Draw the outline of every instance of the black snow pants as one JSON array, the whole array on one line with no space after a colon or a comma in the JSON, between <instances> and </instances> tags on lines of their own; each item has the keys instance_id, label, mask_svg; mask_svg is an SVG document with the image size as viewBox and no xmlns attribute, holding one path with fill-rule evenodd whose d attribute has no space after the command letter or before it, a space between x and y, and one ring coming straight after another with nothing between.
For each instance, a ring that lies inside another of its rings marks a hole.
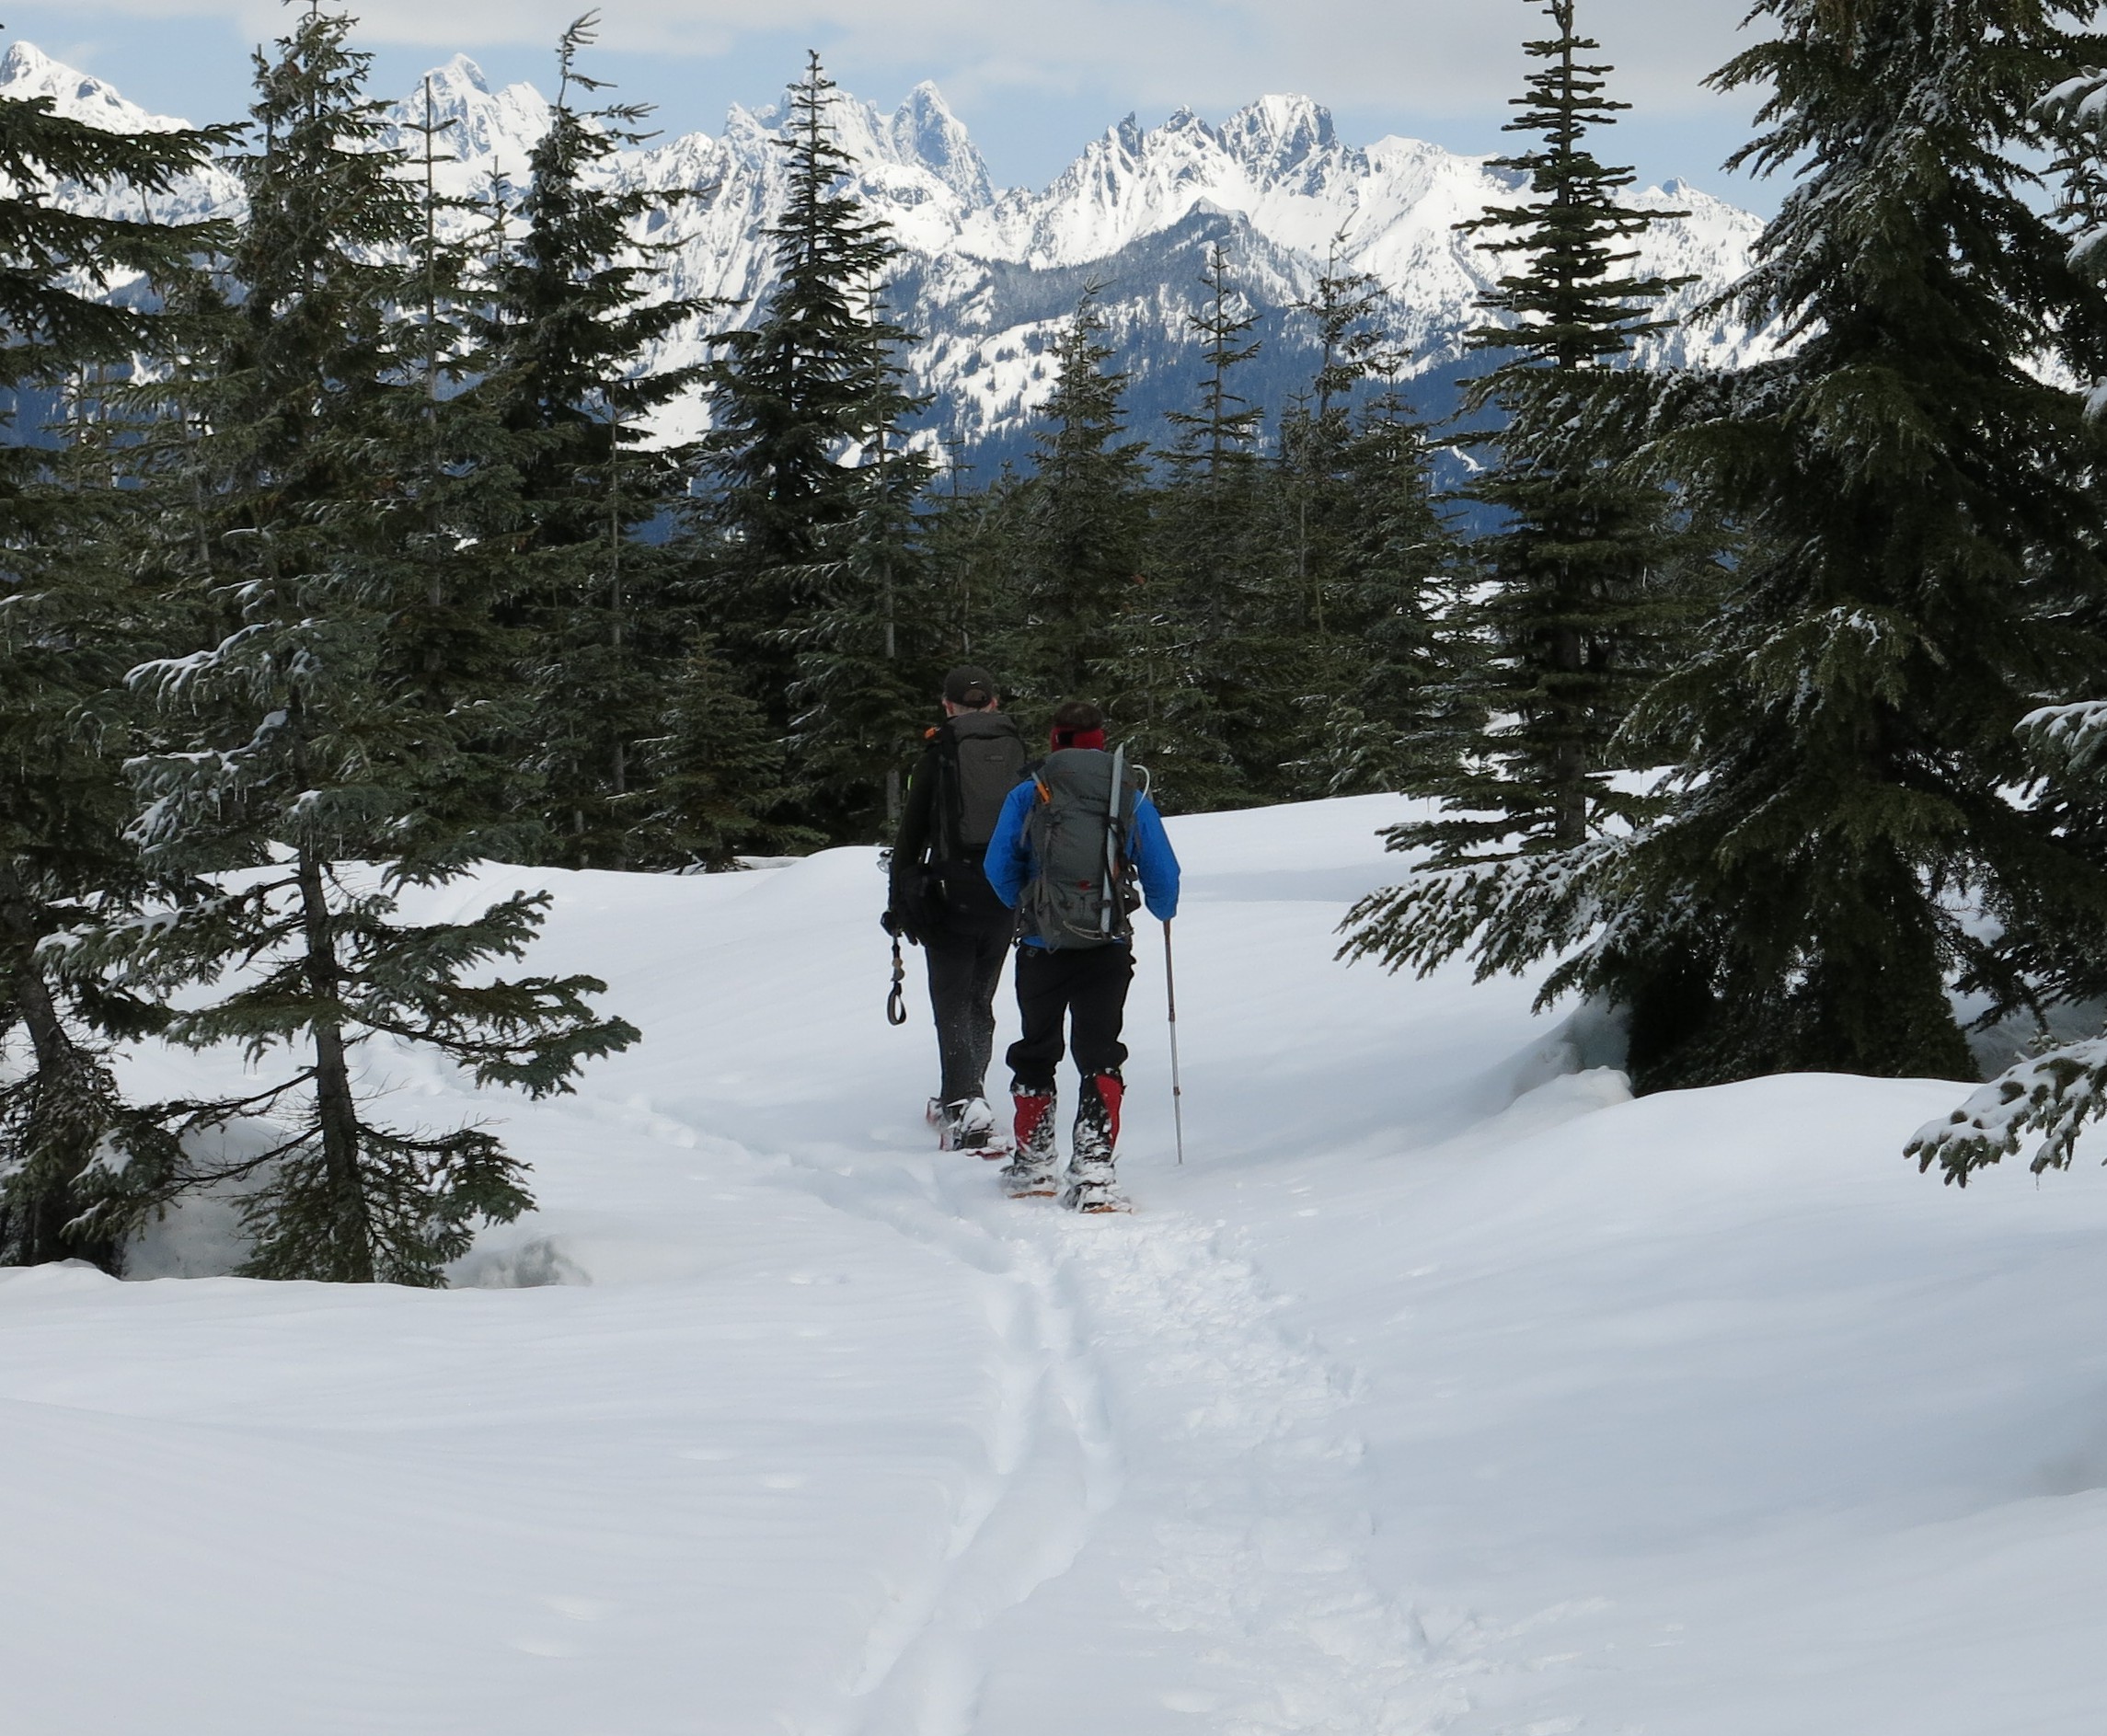
<instances>
[{"instance_id":1,"label":"black snow pants","mask_svg":"<svg viewBox=\"0 0 2107 1736\"><path fill-rule=\"evenodd\" d=\"M1004 928L957 928L931 934L924 937L929 988L939 1052L942 1101L950 1105L984 1095L984 1076L991 1059L996 1023L993 1003L1010 943L1010 930Z\"/></svg>"},{"instance_id":2,"label":"black snow pants","mask_svg":"<svg viewBox=\"0 0 2107 1736\"><path fill-rule=\"evenodd\" d=\"M1116 945L1054 950L1029 945L1018 947L1015 982L1023 1035L1006 1054L1018 1086L1035 1094L1052 1093L1055 1088L1057 1065L1063 1054L1065 1023L1077 1066L1084 1078L1118 1072L1129 1052L1121 1040L1124 1006L1134 967L1131 947Z\"/></svg>"}]
</instances>

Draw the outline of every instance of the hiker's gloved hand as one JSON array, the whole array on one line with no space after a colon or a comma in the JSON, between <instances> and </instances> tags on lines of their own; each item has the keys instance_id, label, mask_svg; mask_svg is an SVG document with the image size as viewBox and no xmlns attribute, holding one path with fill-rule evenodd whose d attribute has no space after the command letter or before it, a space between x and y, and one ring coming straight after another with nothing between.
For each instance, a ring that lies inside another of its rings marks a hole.
<instances>
[{"instance_id":1,"label":"hiker's gloved hand","mask_svg":"<svg viewBox=\"0 0 2107 1736\"><path fill-rule=\"evenodd\" d=\"M891 936L917 946L921 945L921 936L917 927L910 918L904 917L898 911L889 908L881 917L881 927Z\"/></svg>"},{"instance_id":2,"label":"hiker's gloved hand","mask_svg":"<svg viewBox=\"0 0 2107 1736\"><path fill-rule=\"evenodd\" d=\"M926 866L895 877L891 881L888 916L889 931L916 946L924 944L927 937L942 929L942 916L938 892Z\"/></svg>"}]
</instances>

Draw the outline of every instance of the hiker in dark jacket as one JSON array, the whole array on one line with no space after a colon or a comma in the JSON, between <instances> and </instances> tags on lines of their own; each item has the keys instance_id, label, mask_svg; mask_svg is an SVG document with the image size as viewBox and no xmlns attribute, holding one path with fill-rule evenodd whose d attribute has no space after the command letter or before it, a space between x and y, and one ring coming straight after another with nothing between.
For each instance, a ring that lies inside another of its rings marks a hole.
<instances>
[{"instance_id":1,"label":"hiker in dark jacket","mask_svg":"<svg viewBox=\"0 0 2107 1736\"><path fill-rule=\"evenodd\" d=\"M1016 1154L1003 1173L1006 1188L1019 1197L1056 1192L1055 1104L1065 1023L1081 1081L1064 1204L1086 1212L1123 1207L1113 1176L1127 1050L1121 1040L1124 1005L1134 971L1131 922L1135 878L1151 915L1168 923L1177 912L1180 872L1157 811L1121 756L1106 753L1103 712L1088 701L1068 701L1054 712L1051 753L1007 800L985 855L986 878L1005 904L1019 910L1016 987L1023 1033L1006 1056L1013 1075Z\"/></svg>"},{"instance_id":2,"label":"hiker in dark jacket","mask_svg":"<svg viewBox=\"0 0 2107 1736\"><path fill-rule=\"evenodd\" d=\"M993 1002L1014 929L1013 914L990 887L981 866L1003 802L1021 774L1029 755L1015 722L1001 712L995 679L978 668L961 667L946 675L941 692L946 721L928 731L923 755L912 776L892 857L888 926L923 946L942 1067L939 1093L928 1105L942 1147L997 1155L1006 1149L984 1091L995 1030Z\"/></svg>"}]
</instances>

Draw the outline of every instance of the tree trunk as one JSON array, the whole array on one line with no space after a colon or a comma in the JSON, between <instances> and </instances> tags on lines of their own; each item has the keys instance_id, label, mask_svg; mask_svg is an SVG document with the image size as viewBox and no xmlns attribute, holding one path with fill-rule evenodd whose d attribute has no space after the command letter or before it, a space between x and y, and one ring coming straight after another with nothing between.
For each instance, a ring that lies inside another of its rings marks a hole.
<instances>
[{"instance_id":1,"label":"tree trunk","mask_svg":"<svg viewBox=\"0 0 2107 1736\"><path fill-rule=\"evenodd\" d=\"M334 1222L336 1277L346 1282L371 1282L375 1280L371 1235L360 1163L360 1129L340 1020L334 1013L341 976L335 950L334 918L328 907L321 859L307 847L300 847L297 873L305 950L305 971L317 1008L310 1026L315 1041L317 1109Z\"/></svg>"},{"instance_id":2,"label":"tree trunk","mask_svg":"<svg viewBox=\"0 0 2107 1736\"><path fill-rule=\"evenodd\" d=\"M29 1037L36 1071L28 1085L29 1108L22 1128L21 1173L13 1199L0 1212L0 1246L24 1265L82 1258L116 1275L121 1250L107 1238L69 1234L67 1227L79 1212L75 1188L109 1124L110 1082L93 1053L75 1041L66 1029L49 983L36 961L34 949L40 937L32 903L12 868L0 868L0 950L6 965L6 1000L19 1017Z\"/></svg>"},{"instance_id":3,"label":"tree trunk","mask_svg":"<svg viewBox=\"0 0 2107 1736\"><path fill-rule=\"evenodd\" d=\"M1577 847L1586 840L1589 765L1585 743L1577 735L1583 723L1577 706L1560 702L1550 708L1550 719L1557 736L1553 749L1552 770L1553 846L1563 851ZM1584 650L1579 629L1566 625L1554 630L1552 666L1561 675L1579 675L1583 668Z\"/></svg>"}]
</instances>

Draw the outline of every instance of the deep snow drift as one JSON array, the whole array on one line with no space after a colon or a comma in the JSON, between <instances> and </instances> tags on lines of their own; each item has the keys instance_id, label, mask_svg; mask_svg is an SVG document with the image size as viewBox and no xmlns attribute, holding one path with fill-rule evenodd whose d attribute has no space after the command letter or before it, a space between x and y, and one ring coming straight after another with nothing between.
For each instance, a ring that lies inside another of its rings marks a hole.
<instances>
[{"instance_id":1,"label":"deep snow drift","mask_svg":"<svg viewBox=\"0 0 2107 1736\"><path fill-rule=\"evenodd\" d=\"M79 1268L0 1272L0 1730L86 1736L306 1734L1147 1736L1154 1732L1647 1732L1647 1736L1995 1736L2099 1730L2098 1629L2107 1604L2107 1345L2099 1328L2107 1190L2097 1172L1945 1190L1900 1158L1909 1132L1959 1099L1955 1085L1797 1076L1634 1101L1514 984L1399 981L1330 961L1344 903L1394 873L1371 834L1400 804L1373 799L1172 822L1190 886L1178 933L1190 1164L1171 1163L1157 930L1142 935L1125 1170L1139 1213L1087 1221L998 1199L989 1166L932 1152L918 1113L934 1065L924 1021L888 1029L872 853L700 879L495 871L447 899L546 882L558 900L537 964L597 971L647 1040L553 1107L481 1097L414 1063L395 1071L397 1117L495 1119L535 1166L540 1213L486 1239L444 1293L171 1277L121 1284ZM209 1212L143 1248L142 1274L213 1257ZM137 1068L149 1089L208 1063L153 1054Z\"/></svg>"}]
</instances>

